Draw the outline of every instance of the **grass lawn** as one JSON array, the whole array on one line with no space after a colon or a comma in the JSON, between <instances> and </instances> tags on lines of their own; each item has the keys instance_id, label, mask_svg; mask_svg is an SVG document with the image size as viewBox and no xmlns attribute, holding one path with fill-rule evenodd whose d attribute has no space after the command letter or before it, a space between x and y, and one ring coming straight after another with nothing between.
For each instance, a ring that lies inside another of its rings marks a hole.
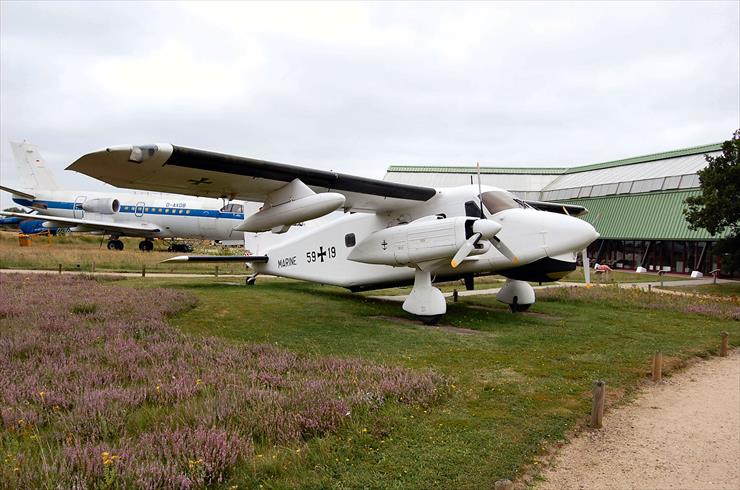
<instances>
[{"instance_id":1,"label":"grass lawn","mask_svg":"<svg viewBox=\"0 0 740 490\"><path fill-rule=\"evenodd\" d=\"M259 280L255 287L237 285L226 280L169 280L123 281L125 287L173 286L196 293L201 304L171 321L189 334L223 337L234 342L267 342L301 353L355 357L411 368L431 368L449 378L452 396L444 403L425 409L389 404L368 419L366 433L356 428L308 441L302 452L279 450L281 464L258 461L235 472L233 484L261 484L268 488L366 487L371 488L487 488L496 480L536 470L535 459L548 446L585 420L589 412L591 383L599 378L607 382L609 405L624 400L649 372L652 352L661 349L669 369L691 356L717 351L720 330L729 330L733 344L740 333L740 322L728 320L738 312L726 304L712 314L684 313L691 303L682 297L654 300L659 295L633 290L605 288L568 292L538 293L541 298L528 313L513 315L492 297L468 297L450 306L443 324L464 330L416 326L397 304L380 302L335 288L281 280Z\"/></svg>"},{"instance_id":2,"label":"grass lawn","mask_svg":"<svg viewBox=\"0 0 740 490\"><path fill-rule=\"evenodd\" d=\"M98 236L74 234L69 236L45 237L34 237L30 247L19 247L17 232L0 232L0 269L26 269L57 270L60 263L65 271L91 271L94 263L96 272L140 272L145 265L147 272L186 273L211 273L215 271L214 264L197 263L179 264L161 264L164 259L183 254L166 252L167 244L160 240L155 240L155 250L151 252L141 252L138 248L139 238L121 238L125 246L123 251L107 250L107 239ZM194 254L242 254L242 248L211 247L205 242L190 242L197 244ZM245 265L235 263L222 263L218 265L220 274L246 274Z\"/></svg>"},{"instance_id":3,"label":"grass lawn","mask_svg":"<svg viewBox=\"0 0 740 490\"><path fill-rule=\"evenodd\" d=\"M664 289L679 291L684 292L733 298L737 299L740 298L740 281L735 282L714 284L709 284L693 286L677 287L664 287Z\"/></svg>"},{"instance_id":4,"label":"grass lawn","mask_svg":"<svg viewBox=\"0 0 740 490\"><path fill-rule=\"evenodd\" d=\"M659 282L662 278L656 272L636 273L637 272L615 270L605 273L597 273L592 270L590 275L592 283L606 284L652 282ZM577 269L566 276L560 281L564 282L576 282L583 283L585 280L582 267L578 267ZM685 280L690 277L686 275L671 274L667 275L663 275L662 280L666 282L672 281Z\"/></svg>"}]
</instances>

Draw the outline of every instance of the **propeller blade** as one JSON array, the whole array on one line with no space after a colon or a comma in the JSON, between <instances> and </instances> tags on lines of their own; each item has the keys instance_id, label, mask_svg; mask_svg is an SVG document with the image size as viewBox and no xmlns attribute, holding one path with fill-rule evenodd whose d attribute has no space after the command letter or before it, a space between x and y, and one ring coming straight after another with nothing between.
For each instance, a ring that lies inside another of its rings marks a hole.
<instances>
[{"instance_id":1,"label":"propeller blade","mask_svg":"<svg viewBox=\"0 0 740 490\"><path fill-rule=\"evenodd\" d=\"M492 245L515 265L519 264L519 259L499 238L494 236L491 240Z\"/></svg>"},{"instance_id":2,"label":"propeller blade","mask_svg":"<svg viewBox=\"0 0 740 490\"><path fill-rule=\"evenodd\" d=\"M590 263L589 258L587 253L587 249L584 249L582 252L583 267L585 279L585 283L588 285L591 283L590 278Z\"/></svg>"},{"instance_id":3,"label":"propeller blade","mask_svg":"<svg viewBox=\"0 0 740 490\"><path fill-rule=\"evenodd\" d=\"M467 240L466 240L452 259L451 262L451 266L455 268L468 256L473 249L477 241L480 239L481 235L480 233L475 233Z\"/></svg>"}]
</instances>

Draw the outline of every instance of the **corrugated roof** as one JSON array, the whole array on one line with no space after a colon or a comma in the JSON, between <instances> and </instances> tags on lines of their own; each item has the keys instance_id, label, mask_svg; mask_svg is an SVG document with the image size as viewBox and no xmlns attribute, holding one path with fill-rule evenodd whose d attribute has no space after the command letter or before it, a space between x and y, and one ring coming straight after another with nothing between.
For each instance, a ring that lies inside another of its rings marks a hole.
<instances>
[{"instance_id":1,"label":"corrugated roof","mask_svg":"<svg viewBox=\"0 0 740 490\"><path fill-rule=\"evenodd\" d=\"M691 230L683 215L685 207L684 200L689 196L699 195L702 191L695 189L609 196L593 198L573 199L560 201L585 206L589 212L582 218L594 225L603 239L652 240L708 240L721 238L711 236L705 229Z\"/></svg>"},{"instance_id":2,"label":"corrugated roof","mask_svg":"<svg viewBox=\"0 0 740 490\"><path fill-rule=\"evenodd\" d=\"M398 166L394 165L389 167L387 172L424 173L446 173L477 174L477 167L437 166ZM558 175L564 173L568 168L554 168L550 167L542 168L506 167L485 167L481 166L481 174L529 174L552 175Z\"/></svg>"},{"instance_id":3,"label":"corrugated roof","mask_svg":"<svg viewBox=\"0 0 740 490\"><path fill-rule=\"evenodd\" d=\"M551 175L568 174L649 162L706 153L721 150L723 143L716 143L633 157L611 161L572 167L545 167L541 168L529 167L487 167L481 166L481 174L532 174ZM409 166L394 165L388 168L388 172L429 173L476 173L476 167L440 166L425 166L421 165Z\"/></svg>"},{"instance_id":4,"label":"corrugated roof","mask_svg":"<svg viewBox=\"0 0 740 490\"><path fill-rule=\"evenodd\" d=\"M569 168L563 173L567 174L586 171L648 162L673 158L692 155L701 154L714 151L718 151L722 149L722 143L711 144L681 149L658 153L599 163L588 165Z\"/></svg>"}]
</instances>

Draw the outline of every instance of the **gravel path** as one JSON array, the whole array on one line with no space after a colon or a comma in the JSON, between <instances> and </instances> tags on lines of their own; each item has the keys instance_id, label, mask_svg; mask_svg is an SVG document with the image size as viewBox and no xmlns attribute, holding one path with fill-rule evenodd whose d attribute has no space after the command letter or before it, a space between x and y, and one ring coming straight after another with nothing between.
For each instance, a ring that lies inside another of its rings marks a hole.
<instances>
[{"instance_id":1,"label":"gravel path","mask_svg":"<svg viewBox=\"0 0 740 490\"><path fill-rule=\"evenodd\" d=\"M632 404L607 412L604 417L604 430L584 432L563 448L549 469L544 472L545 482L537 486L538 490L563 489L680 489L703 490L717 489L740 490L740 350L736 350L727 357L703 361L664 380L660 385L646 388Z\"/></svg>"}]
</instances>

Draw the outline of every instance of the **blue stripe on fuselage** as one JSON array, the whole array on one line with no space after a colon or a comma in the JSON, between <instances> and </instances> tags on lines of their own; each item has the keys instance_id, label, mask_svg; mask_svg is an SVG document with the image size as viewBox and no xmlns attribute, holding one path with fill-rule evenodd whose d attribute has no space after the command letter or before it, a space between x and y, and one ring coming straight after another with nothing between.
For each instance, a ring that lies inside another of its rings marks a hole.
<instances>
[{"instance_id":1,"label":"blue stripe on fuselage","mask_svg":"<svg viewBox=\"0 0 740 490\"><path fill-rule=\"evenodd\" d=\"M186 208L172 208L144 206L143 213L136 213L137 206L127 205L122 205L120 209L119 213L139 214L149 215L206 217L213 218L243 220L245 215L242 213L222 212L218 210ZM70 210L74 209L74 202L31 200L14 197L12 200L17 204L28 207L34 207L38 209L65 209Z\"/></svg>"}]
</instances>

